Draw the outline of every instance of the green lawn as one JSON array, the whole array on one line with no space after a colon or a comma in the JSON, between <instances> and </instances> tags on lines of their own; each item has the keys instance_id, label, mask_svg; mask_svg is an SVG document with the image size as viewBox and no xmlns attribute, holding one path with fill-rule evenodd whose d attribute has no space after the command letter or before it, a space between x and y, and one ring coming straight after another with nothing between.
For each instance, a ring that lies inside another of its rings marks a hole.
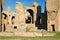
<instances>
[{"instance_id":1,"label":"green lawn","mask_svg":"<svg viewBox=\"0 0 60 40\"><path fill-rule=\"evenodd\" d=\"M56 32L56 35L52 37L45 37L47 36L43 37L21 37L17 36L7 37L0 37L0 40L60 40L60 32Z\"/></svg>"},{"instance_id":2,"label":"green lawn","mask_svg":"<svg viewBox=\"0 0 60 40\"><path fill-rule=\"evenodd\" d=\"M15 36L17 37L0 37L0 40L60 40L60 37L19 37Z\"/></svg>"}]
</instances>

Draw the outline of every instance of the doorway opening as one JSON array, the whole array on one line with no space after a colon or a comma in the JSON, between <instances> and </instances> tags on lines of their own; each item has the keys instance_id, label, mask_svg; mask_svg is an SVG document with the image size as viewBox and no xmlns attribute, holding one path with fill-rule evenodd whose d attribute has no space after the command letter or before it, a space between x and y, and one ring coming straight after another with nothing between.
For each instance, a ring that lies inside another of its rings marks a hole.
<instances>
[{"instance_id":1,"label":"doorway opening","mask_svg":"<svg viewBox=\"0 0 60 40\"><path fill-rule=\"evenodd\" d=\"M52 27L52 31L55 31L55 25L51 25Z\"/></svg>"},{"instance_id":2,"label":"doorway opening","mask_svg":"<svg viewBox=\"0 0 60 40\"><path fill-rule=\"evenodd\" d=\"M5 25L4 23L4 25L4 33L6 28Z\"/></svg>"}]
</instances>

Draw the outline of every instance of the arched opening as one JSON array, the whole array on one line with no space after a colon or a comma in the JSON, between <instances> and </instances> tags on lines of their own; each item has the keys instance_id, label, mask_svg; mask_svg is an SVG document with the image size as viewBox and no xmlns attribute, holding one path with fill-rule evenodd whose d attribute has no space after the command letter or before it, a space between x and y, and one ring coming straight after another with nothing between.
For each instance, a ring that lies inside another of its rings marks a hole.
<instances>
[{"instance_id":1,"label":"arched opening","mask_svg":"<svg viewBox=\"0 0 60 40\"><path fill-rule=\"evenodd\" d=\"M34 21L33 17L34 19L33 14L33 10L31 9L29 9L26 11L30 13L30 17L29 15L27 19L26 18L26 23L34 23Z\"/></svg>"},{"instance_id":2,"label":"arched opening","mask_svg":"<svg viewBox=\"0 0 60 40\"><path fill-rule=\"evenodd\" d=\"M12 19L12 24L14 24L14 22L15 16L12 16L11 21Z\"/></svg>"},{"instance_id":3,"label":"arched opening","mask_svg":"<svg viewBox=\"0 0 60 40\"><path fill-rule=\"evenodd\" d=\"M4 12L3 15L4 19L8 18L7 17L7 16Z\"/></svg>"},{"instance_id":4,"label":"arched opening","mask_svg":"<svg viewBox=\"0 0 60 40\"><path fill-rule=\"evenodd\" d=\"M12 16L12 20L15 19L15 16Z\"/></svg>"}]
</instances>

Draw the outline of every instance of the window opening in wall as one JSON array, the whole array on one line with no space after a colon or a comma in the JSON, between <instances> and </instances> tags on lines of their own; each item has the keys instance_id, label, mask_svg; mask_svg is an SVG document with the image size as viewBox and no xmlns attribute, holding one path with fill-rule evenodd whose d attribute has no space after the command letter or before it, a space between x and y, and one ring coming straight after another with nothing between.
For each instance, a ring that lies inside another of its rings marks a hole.
<instances>
[{"instance_id":1,"label":"window opening in wall","mask_svg":"<svg viewBox=\"0 0 60 40\"><path fill-rule=\"evenodd\" d=\"M14 26L14 29L17 29L17 26Z\"/></svg>"}]
</instances>

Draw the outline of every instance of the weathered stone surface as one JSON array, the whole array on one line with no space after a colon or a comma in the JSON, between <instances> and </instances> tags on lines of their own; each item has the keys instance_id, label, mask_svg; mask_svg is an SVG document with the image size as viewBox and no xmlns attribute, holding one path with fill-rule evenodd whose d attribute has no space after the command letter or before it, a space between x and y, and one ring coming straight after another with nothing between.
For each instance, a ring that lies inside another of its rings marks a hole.
<instances>
[{"instance_id":1,"label":"weathered stone surface","mask_svg":"<svg viewBox=\"0 0 60 40\"><path fill-rule=\"evenodd\" d=\"M34 24L27 24L26 31L29 32L37 32L38 31L37 26L36 28Z\"/></svg>"},{"instance_id":2,"label":"weathered stone surface","mask_svg":"<svg viewBox=\"0 0 60 40\"><path fill-rule=\"evenodd\" d=\"M58 11L59 4L59 0L46 0L46 3L47 11L54 11L52 10L57 11Z\"/></svg>"},{"instance_id":3,"label":"weathered stone surface","mask_svg":"<svg viewBox=\"0 0 60 40\"><path fill-rule=\"evenodd\" d=\"M0 36L17 36L28 37L32 37L41 36L54 36L56 34L54 33L49 33L41 35L43 34L42 33L34 32L20 32L10 33L2 32L1 31Z\"/></svg>"},{"instance_id":4,"label":"weathered stone surface","mask_svg":"<svg viewBox=\"0 0 60 40\"><path fill-rule=\"evenodd\" d=\"M47 12L47 19L48 17L47 23L48 31L60 31L60 26L59 28L60 24L60 20L59 22L60 18L59 20L60 16L59 13L60 15L60 0L46 0L46 4Z\"/></svg>"},{"instance_id":5,"label":"weathered stone surface","mask_svg":"<svg viewBox=\"0 0 60 40\"><path fill-rule=\"evenodd\" d=\"M1 18L1 13L2 9L1 11L2 7L1 9L2 4L1 6L1 0L0 1L0 33L2 31L1 22L2 21Z\"/></svg>"},{"instance_id":6,"label":"weathered stone surface","mask_svg":"<svg viewBox=\"0 0 60 40\"><path fill-rule=\"evenodd\" d=\"M2 7L4 3L4 0L2 0ZM0 0L0 2L1 2L1 1Z\"/></svg>"}]
</instances>

